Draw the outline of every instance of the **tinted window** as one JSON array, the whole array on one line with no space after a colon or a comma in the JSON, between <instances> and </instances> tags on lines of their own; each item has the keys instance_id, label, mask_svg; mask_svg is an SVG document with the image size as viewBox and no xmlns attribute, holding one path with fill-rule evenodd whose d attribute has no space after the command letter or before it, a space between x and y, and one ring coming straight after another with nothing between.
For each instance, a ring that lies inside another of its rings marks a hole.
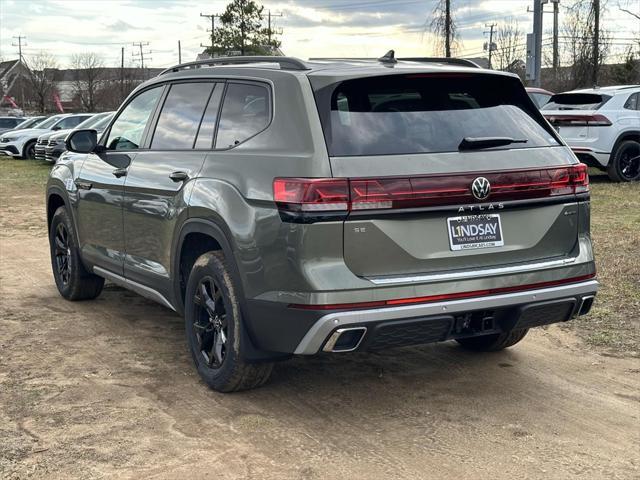
<instances>
[{"instance_id":1,"label":"tinted window","mask_svg":"<svg viewBox=\"0 0 640 480\"><path fill-rule=\"evenodd\" d=\"M262 131L268 125L270 118L270 111L269 92L266 87L253 84L238 84L232 83L228 85L223 104L216 140L216 148L227 148L232 147Z\"/></svg>"},{"instance_id":2,"label":"tinted window","mask_svg":"<svg viewBox=\"0 0 640 480\"><path fill-rule=\"evenodd\" d=\"M624 107L625 109L634 110L640 110L640 106L639 102L640 94L636 93L630 96L625 103Z\"/></svg>"},{"instance_id":3,"label":"tinted window","mask_svg":"<svg viewBox=\"0 0 640 480\"><path fill-rule=\"evenodd\" d=\"M38 124L38 128L45 129L51 128L61 117L57 115L56 116L50 117L49 118L42 121L42 123Z\"/></svg>"},{"instance_id":4,"label":"tinted window","mask_svg":"<svg viewBox=\"0 0 640 480\"><path fill-rule=\"evenodd\" d=\"M19 124L22 120L23 119L9 118L0 118L0 128L12 128Z\"/></svg>"},{"instance_id":5,"label":"tinted window","mask_svg":"<svg viewBox=\"0 0 640 480\"><path fill-rule=\"evenodd\" d=\"M172 85L164 104L152 140L151 147L155 149L169 150L193 148L200 123L214 84L210 83L183 83Z\"/></svg>"},{"instance_id":6,"label":"tinted window","mask_svg":"<svg viewBox=\"0 0 640 480\"><path fill-rule=\"evenodd\" d=\"M111 150L118 150L135 149L139 148L143 133L150 116L153 112L162 91L162 87L157 87L152 89L145 91L134 98L124 109L114 123L111 128L107 142L107 148Z\"/></svg>"},{"instance_id":7,"label":"tinted window","mask_svg":"<svg viewBox=\"0 0 640 480\"><path fill-rule=\"evenodd\" d=\"M559 94L553 95L548 103L544 105L543 110L596 110L606 103L611 97L611 96L603 94L579 93L563 93Z\"/></svg>"},{"instance_id":8,"label":"tinted window","mask_svg":"<svg viewBox=\"0 0 640 480\"><path fill-rule=\"evenodd\" d=\"M224 84L217 84L207 106L199 131L195 146L196 149L211 149L213 146L214 135L222 93L224 89Z\"/></svg>"},{"instance_id":9,"label":"tinted window","mask_svg":"<svg viewBox=\"0 0 640 480\"><path fill-rule=\"evenodd\" d=\"M350 80L324 88L315 93L329 151L332 156L383 155L456 151L464 137L510 137L526 140L526 143L514 144L502 148L523 148L559 145L536 109L530 111L530 104L520 83L514 79L481 75L445 77L417 75L387 76Z\"/></svg>"},{"instance_id":10,"label":"tinted window","mask_svg":"<svg viewBox=\"0 0 640 480\"><path fill-rule=\"evenodd\" d=\"M530 97L534 102L540 108L550 101L551 95L537 92L530 92L529 95Z\"/></svg>"},{"instance_id":11,"label":"tinted window","mask_svg":"<svg viewBox=\"0 0 640 480\"><path fill-rule=\"evenodd\" d=\"M75 127L91 116L88 115L86 116L78 116L68 117L60 121L55 127L61 129L69 129Z\"/></svg>"}]
</instances>

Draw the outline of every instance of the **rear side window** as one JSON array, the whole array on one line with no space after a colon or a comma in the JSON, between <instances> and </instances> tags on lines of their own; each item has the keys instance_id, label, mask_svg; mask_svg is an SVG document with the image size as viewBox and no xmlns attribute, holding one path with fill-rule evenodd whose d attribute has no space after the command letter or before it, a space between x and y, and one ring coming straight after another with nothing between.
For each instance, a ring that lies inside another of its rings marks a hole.
<instances>
[{"instance_id":1,"label":"rear side window","mask_svg":"<svg viewBox=\"0 0 640 480\"><path fill-rule=\"evenodd\" d=\"M625 103L624 107L625 109L634 110L640 110L640 93L635 93L630 96Z\"/></svg>"},{"instance_id":2,"label":"rear side window","mask_svg":"<svg viewBox=\"0 0 640 480\"><path fill-rule=\"evenodd\" d=\"M611 97L611 95L586 93L564 93L553 95L548 103L544 105L543 110L596 110L603 106Z\"/></svg>"},{"instance_id":3,"label":"rear side window","mask_svg":"<svg viewBox=\"0 0 640 480\"><path fill-rule=\"evenodd\" d=\"M12 128L19 124L22 120L23 119L7 118L0 118L0 128Z\"/></svg>"},{"instance_id":4,"label":"rear side window","mask_svg":"<svg viewBox=\"0 0 640 480\"><path fill-rule=\"evenodd\" d=\"M214 83L199 82L201 83L181 83L172 85L162 108L151 144L151 149L167 150L192 149L205 108L214 87Z\"/></svg>"},{"instance_id":5,"label":"rear side window","mask_svg":"<svg viewBox=\"0 0 640 480\"><path fill-rule=\"evenodd\" d=\"M447 75L414 74L364 78L350 80L316 91L316 99L329 152L333 156L390 155L457 151L464 137L510 137L527 142L497 148L522 148L550 146L559 144L538 111L531 108L524 89L516 79L483 75L463 74Z\"/></svg>"},{"instance_id":6,"label":"rear side window","mask_svg":"<svg viewBox=\"0 0 640 480\"><path fill-rule=\"evenodd\" d=\"M270 120L270 103L269 90L266 86L255 84L229 83L224 97L215 146L219 149L230 148L252 137L266 128Z\"/></svg>"},{"instance_id":7,"label":"rear side window","mask_svg":"<svg viewBox=\"0 0 640 480\"><path fill-rule=\"evenodd\" d=\"M56 126L62 129L67 129L74 128L87 119L91 116L75 116L73 117L69 117L65 118L59 122Z\"/></svg>"}]
</instances>

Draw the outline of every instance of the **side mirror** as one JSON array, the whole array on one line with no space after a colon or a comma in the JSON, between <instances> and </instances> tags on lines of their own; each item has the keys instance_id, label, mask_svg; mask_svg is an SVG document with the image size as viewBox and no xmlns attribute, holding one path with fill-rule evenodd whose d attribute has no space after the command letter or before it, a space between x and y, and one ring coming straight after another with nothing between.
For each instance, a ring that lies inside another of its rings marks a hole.
<instances>
[{"instance_id":1,"label":"side mirror","mask_svg":"<svg viewBox=\"0 0 640 480\"><path fill-rule=\"evenodd\" d=\"M76 130L72 132L66 137L65 142L66 149L71 152L78 153L90 153L95 151L98 140L96 131L91 129Z\"/></svg>"}]
</instances>

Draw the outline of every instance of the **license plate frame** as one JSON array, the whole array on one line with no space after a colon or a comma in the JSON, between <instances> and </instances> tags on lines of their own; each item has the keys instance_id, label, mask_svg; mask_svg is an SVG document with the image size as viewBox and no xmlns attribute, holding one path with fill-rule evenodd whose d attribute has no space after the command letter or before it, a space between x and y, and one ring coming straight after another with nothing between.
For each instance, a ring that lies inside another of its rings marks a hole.
<instances>
[{"instance_id":1,"label":"license plate frame","mask_svg":"<svg viewBox=\"0 0 640 480\"><path fill-rule=\"evenodd\" d=\"M498 247L504 246L504 238L500 214L476 214L453 217L446 218L449 241L449 246L452 251L462 251Z\"/></svg>"}]
</instances>

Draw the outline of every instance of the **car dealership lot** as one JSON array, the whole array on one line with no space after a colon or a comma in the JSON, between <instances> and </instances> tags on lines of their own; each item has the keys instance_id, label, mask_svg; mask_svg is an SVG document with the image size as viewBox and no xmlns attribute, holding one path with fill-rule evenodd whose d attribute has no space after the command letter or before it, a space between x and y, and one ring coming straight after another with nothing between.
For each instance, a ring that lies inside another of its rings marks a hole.
<instances>
[{"instance_id":1,"label":"car dealership lot","mask_svg":"<svg viewBox=\"0 0 640 480\"><path fill-rule=\"evenodd\" d=\"M192 369L184 338L183 321L171 311L112 285L94 302L69 303L58 296L50 270L44 215L44 183L49 166L39 163L0 159L0 425L0 478L96 478L118 476L133 478L312 478L634 478L640 474L640 365L638 361L638 320L640 223L638 185L611 184L602 175L593 179L593 232L602 289L592 313L578 324L534 330L518 347L496 354L477 357L449 343L369 354L340 355L298 359L277 366L271 381L260 390L224 396L207 389Z\"/></svg>"}]
</instances>

